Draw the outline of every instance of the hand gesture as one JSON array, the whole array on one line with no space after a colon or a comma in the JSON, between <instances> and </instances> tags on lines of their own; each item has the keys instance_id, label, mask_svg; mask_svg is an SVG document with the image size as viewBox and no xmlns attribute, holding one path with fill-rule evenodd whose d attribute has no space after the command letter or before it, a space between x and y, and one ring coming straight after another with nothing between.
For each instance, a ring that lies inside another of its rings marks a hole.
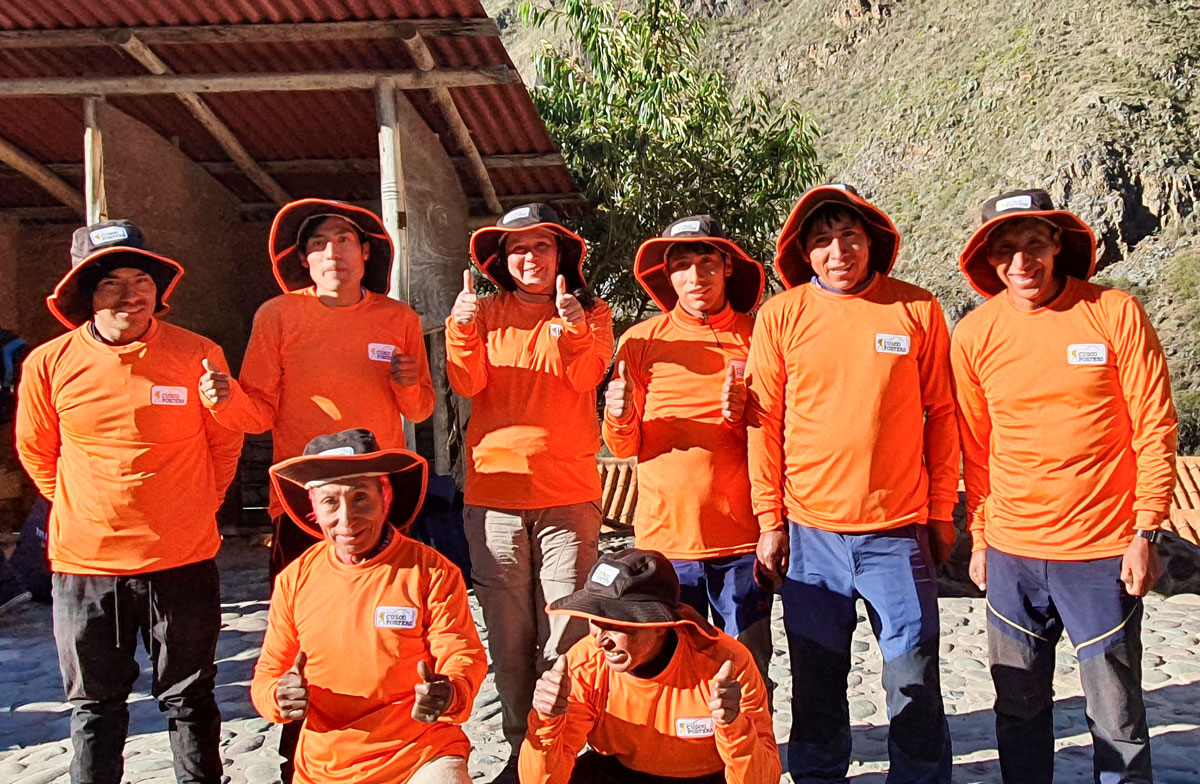
<instances>
[{"instance_id":1,"label":"hand gesture","mask_svg":"<svg viewBox=\"0 0 1200 784\"><path fill-rule=\"evenodd\" d=\"M456 299L451 312L451 317L455 323L464 326L473 322L476 318L478 307L478 297L475 292L472 271L468 269L463 271L463 288Z\"/></svg>"},{"instance_id":2,"label":"hand gesture","mask_svg":"<svg viewBox=\"0 0 1200 784\"><path fill-rule=\"evenodd\" d=\"M633 414L632 399L632 387L629 383L626 374L626 362L622 359L617 365L615 377L610 381L605 393L605 400L606 410L609 416L618 421L624 421Z\"/></svg>"},{"instance_id":3,"label":"hand gesture","mask_svg":"<svg viewBox=\"0 0 1200 784\"><path fill-rule=\"evenodd\" d=\"M222 373L206 358L202 362L202 366L205 372L200 378L199 385L199 391L215 405L221 405L230 399L231 393L231 379L229 375Z\"/></svg>"},{"instance_id":4,"label":"hand gesture","mask_svg":"<svg viewBox=\"0 0 1200 784\"><path fill-rule=\"evenodd\" d=\"M302 650L297 656L292 667L279 678L277 682L275 698L283 719L287 722L302 721L306 716L309 704L309 690L307 681L304 674L307 658Z\"/></svg>"},{"instance_id":5,"label":"hand gesture","mask_svg":"<svg viewBox=\"0 0 1200 784\"><path fill-rule=\"evenodd\" d=\"M402 386L412 386L418 384L418 362L414 355L395 352L391 355L390 372L392 380L395 384Z\"/></svg>"},{"instance_id":6,"label":"hand gesture","mask_svg":"<svg viewBox=\"0 0 1200 784\"><path fill-rule=\"evenodd\" d=\"M936 520L930 519L927 524L930 546L935 566L939 567L948 561L954 549L957 539L957 530L952 520Z\"/></svg>"},{"instance_id":7,"label":"hand gesture","mask_svg":"<svg viewBox=\"0 0 1200 784\"><path fill-rule=\"evenodd\" d=\"M425 723L433 723L449 708L454 696L452 685L447 677L433 671L423 659L417 665L418 674L422 681L414 686L415 699L411 715L414 720Z\"/></svg>"},{"instance_id":8,"label":"hand gesture","mask_svg":"<svg viewBox=\"0 0 1200 784\"><path fill-rule=\"evenodd\" d=\"M1155 545L1146 539L1135 536L1123 555L1120 579L1125 585L1126 591L1130 596L1139 597L1143 596L1151 590L1163 574L1163 568Z\"/></svg>"},{"instance_id":9,"label":"hand gesture","mask_svg":"<svg viewBox=\"0 0 1200 784\"><path fill-rule=\"evenodd\" d=\"M970 580L982 591L986 591L987 587L986 549L972 552L970 559L968 573Z\"/></svg>"},{"instance_id":10,"label":"hand gesture","mask_svg":"<svg viewBox=\"0 0 1200 784\"><path fill-rule=\"evenodd\" d=\"M543 717L550 718L561 716L566 713L568 696L570 691L570 677L567 671L565 655L560 655L554 666L540 677L535 687L531 706Z\"/></svg>"},{"instance_id":11,"label":"hand gesture","mask_svg":"<svg viewBox=\"0 0 1200 784\"><path fill-rule=\"evenodd\" d=\"M762 570L774 585L781 585L786 577L790 555L790 542L786 528L781 530L767 531L760 534L756 550L757 560ZM786 522L784 526L792 524Z\"/></svg>"},{"instance_id":12,"label":"hand gesture","mask_svg":"<svg viewBox=\"0 0 1200 784\"><path fill-rule=\"evenodd\" d=\"M712 682L712 697L708 703L714 722L719 726L726 726L730 724L738 717L740 709L741 689L740 683L733 677L733 662L728 660L719 669Z\"/></svg>"},{"instance_id":13,"label":"hand gesture","mask_svg":"<svg viewBox=\"0 0 1200 784\"><path fill-rule=\"evenodd\" d=\"M565 276L559 275L556 280L556 307L559 315L566 324L575 326L583 322L585 318L585 311L575 296L567 291Z\"/></svg>"},{"instance_id":14,"label":"hand gesture","mask_svg":"<svg viewBox=\"0 0 1200 784\"><path fill-rule=\"evenodd\" d=\"M727 368L727 372L721 393L722 416L728 422L733 423L740 422L743 418L746 401L746 387L743 381L739 376L738 369L731 361Z\"/></svg>"}]
</instances>

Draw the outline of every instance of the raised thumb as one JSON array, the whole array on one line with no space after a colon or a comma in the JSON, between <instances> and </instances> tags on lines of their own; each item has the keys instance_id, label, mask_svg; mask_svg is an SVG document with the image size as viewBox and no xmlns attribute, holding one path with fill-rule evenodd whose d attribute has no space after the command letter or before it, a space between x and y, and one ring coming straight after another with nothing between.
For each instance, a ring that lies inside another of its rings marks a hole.
<instances>
[{"instance_id":1,"label":"raised thumb","mask_svg":"<svg viewBox=\"0 0 1200 784\"><path fill-rule=\"evenodd\" d=\"M627 381L626 374L626 362L622 360L618 362L617 371L617 375L618 379L624 382Z\"/></svg>"},{"instance_id":2,"label":"raised thumb","mask_svg":"<svg viewBox=\"0 0 1200 784\"><path fill-rule=\"evenodd\" d=\"M557 292L559 296L567 295L567 287L565 277L561 275L558 275L556 280Z\"/></svg>"},{"instance_id":3,"label":"raised thumb","mask_svg":"<svg viewBox=\"0 0 1200 784\"><path fill-rule=\"evenodd\" d=\"M553 666L552 670L559 673L563 673L567 672L567 664L565 655L560 655Z\"/></svg>"},{"instance_id":4,"label":"raised thumb","mask_svg":"<svg viewBox=\"0 0 1200 784\"><path fill-rule=\"evenodd\" d=\"M726 660L718 670L715 676L715 681L725 681L731 679L733 672L733 662L730 660Z\"/></svg>"},{"instance_id":5,"label":"raised thumb","mask_svg":"<svg viewBox=\"0 0 1200 784\"><path fill-rule=\"evenodd\" d=\"M302 651L298 653L291 669L302 677L304 677L304 671L307 661L307 655Z\"/></svg>"},{"instance_id":6,"label":"raised thumb","mask_svg":"<svg viewBox=\"0 0 1200 784\"><path fill-rule=\"evenodd\" d=\"M735 367L732 363L727 366L726 381L726 385L731 385L737 381L737 372Z\"/></svg>"},{"instance_id":7,"label":"raised thumb","mask_svg":"<svg viewBox=\"0 0 1200 784\"><path fill-rule=\"evenodd\" d=\"M209 359L206 358L202 360L202 365L205 371L210 373L214 373L218 372L216 368L212 365Z\"/></svg>"},{"instance_id":8,"label":"raised thumb","mask_svg":"<svg viewBox=\"0 0 1200 784\"><path fill-rule=\"evenodd\" d=\"M434 681L434 673L429 666L424 660L418 661L417 670L419 676L423 682L429 683Z\"/></svg>"},{"instance_id":9,"label":"raised thumb","mask_svg":"<svg viewBox=\"0 0 1200 784\"><path fill-rule=\"evenodd\" d=\"M463 293L474 293L474 279L471 271L469 268L464 270L463 277Z\"/></svg>"}]
</instances>

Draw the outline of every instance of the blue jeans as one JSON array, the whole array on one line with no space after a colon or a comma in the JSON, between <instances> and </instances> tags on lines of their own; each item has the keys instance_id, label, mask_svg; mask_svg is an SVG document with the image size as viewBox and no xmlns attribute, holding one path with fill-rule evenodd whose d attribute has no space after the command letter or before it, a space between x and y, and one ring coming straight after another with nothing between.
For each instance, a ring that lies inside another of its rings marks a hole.
<instances>
[{"instance_id":1,"label":"blue jeans","mask_svg":"<svg viewBox=\"0 0 1200 784\"><path fill-rule=\"evenodd\" d=\"M845 783L852 749L847 694L852 638L857 620L855 601L862 597L884 658L883 676L889 720L889 784L949 784L951 776L951 744L939 684L937 585L925 527L917 524L870 534L843 534L825 531L792 522L788 524L791 552L788 574L783 587L783 606L791 660L793 724L788 746L788 767L795 784L840 784Z\"/></svg>"}]
</instances>

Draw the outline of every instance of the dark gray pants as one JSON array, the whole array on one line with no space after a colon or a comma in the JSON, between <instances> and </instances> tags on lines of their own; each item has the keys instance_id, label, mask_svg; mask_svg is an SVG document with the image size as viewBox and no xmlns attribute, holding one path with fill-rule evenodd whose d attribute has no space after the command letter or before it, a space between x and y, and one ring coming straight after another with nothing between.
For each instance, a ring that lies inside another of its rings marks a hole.
<instances>
[{"instance_id":1,"label":"dark gray pants","mask_svg":"<svg viewBox=\"0 0 1200 784\"><path fill-rule=\"evenodd\" d=\"M215 561L209 560L177 568L134 576L53 575L53 624L66 697L73 705L71 732L74 754L70 772L74 784L119 784L123 771L123 748L129 726L129 714L126 702L140 671L134 655L139 635L153 665L151 692L167 717L176 777L180 783L219 784L222 768L219 750L220 715L213 693L216 671L214 661L220 625L219 579Z\"/></svg>"}]
</instances>

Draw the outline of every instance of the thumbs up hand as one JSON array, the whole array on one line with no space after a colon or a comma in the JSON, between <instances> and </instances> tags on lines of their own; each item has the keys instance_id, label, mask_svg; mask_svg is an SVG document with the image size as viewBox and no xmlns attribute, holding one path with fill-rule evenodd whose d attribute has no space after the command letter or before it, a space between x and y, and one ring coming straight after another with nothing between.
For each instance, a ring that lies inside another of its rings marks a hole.
<instances>
[{"instance_id":1,"label":"thumbs up hand","mask_svg":"<svg viewBox=\"0 0 1200 784\"><path fill-rule=\"evenodd\" d=\"M628 383L626 365L625 360L620 360L617 365L616 373L606 389L605 396L606 411L614 420L621 421L625 420L633 414L632 399L632 385Z\"/></svg>"},{"instance_id":2,"label":"thumbs up hand","mask_svg":"<svg viewBox=\"0 0 1200 784\"><path fill-rule=\"evenodd\" d=\"M306 716L309 704L309 694L308 683L304 673L307 660L306 655L302 650L297 656L292 667L278 679L275 697L283 719L288 722L299 721L303 720Z\"/></svg>"},{"instance_id":3,"label":"thumbs up hand","mask_svg":"<svg viewBox=\"0 0 1200 784\"><path fill-rule=\"evenodd\" d=\"M733 423L740 422L743 418L746 402L746 387L741 377L736 361L730 361L720 396L722 415L727 422Z\"/></svg>"},{"instance_id":4,"label":"thumbs up hand","mask_svg":"<svg viewBox=\"0 0 1200 784\"><path fill-rule=\"evenodd\" d=\"M199 385L199 390L213 405L222 405L230 399L231 393L231 381L230 376L221 372L206 358L202 362L202 366L205 372L200 378Z\"/></svg>"},{"instance_id":5,"label":"thumbs up hand","mask_svg":"<svg viewBox=\"0 0 1200 784\"><path fill-rule=\"evenodd\" d=\"M478 297L475 292L473 274L468 268L463 274L463 288L457 297L451 312L451 316L455 323L464 326L473 322L476 318L478 306Z\"/></svg>"},{"instance_id":6,"label":"thumbs up hand","mask_svg":"<svg viewBox=\"0 0 1200 784\"><path fill-rule=\"evenodd\" d=\"M390 363L390 375L394 383L400 386L413 386L419 382L419 372L417 359L414 355L402 353L395 351L392 355Z\"/></svg>"},{"instance_id":7,"label":"thumbs up hand","mask_svg":"<svg viewBox=\"0 0 1200 784\"><path fill-rule=\"evenodd\" d=\"M433 723L449 708L454 696L453 687L447 676L436 673L424 660L420 660L416 666L421 681L414 686L415 699L411 715L414 720L425 723Z\"/></svg>"},{"instance_id":8,"label":"thumbs up hand","mask_svg":"<svg viewBox=\"0 0 1200 784\"><path fill-rule=\"evenodd\" d=\"M585 318L585 311L576 297L568 292L564 275L558 275L556 281L556 307L559 315L566 324L574 326L583 322Z\"/></svg>"},{"instance_id":9,"label":"thumbs up hand","mask_svg":"<svg viewBox=\"0 0 1200 784\"><path fill-rule=\"evenodd\" d=\"M533 708L542 716L546 718L551 718L564 715L567 708L567 703L571 685L565 655L560 655L554 666L540 677L535 687L532 703Z\"/></svg>"},{"instance_id":10,"label":"thumbs up hand","mask_svg":"<svg viewBox=\"0 0 1200 784\"><path fill-rule=\"evenodd\" d=\"M740 709L741 689L740 683L733 677L733 662L728 660L719 669L712 682L712 697L708 704L715 723L720 726L726 726L733 722L739 714Z\"/></svg>"}]
</instances>

